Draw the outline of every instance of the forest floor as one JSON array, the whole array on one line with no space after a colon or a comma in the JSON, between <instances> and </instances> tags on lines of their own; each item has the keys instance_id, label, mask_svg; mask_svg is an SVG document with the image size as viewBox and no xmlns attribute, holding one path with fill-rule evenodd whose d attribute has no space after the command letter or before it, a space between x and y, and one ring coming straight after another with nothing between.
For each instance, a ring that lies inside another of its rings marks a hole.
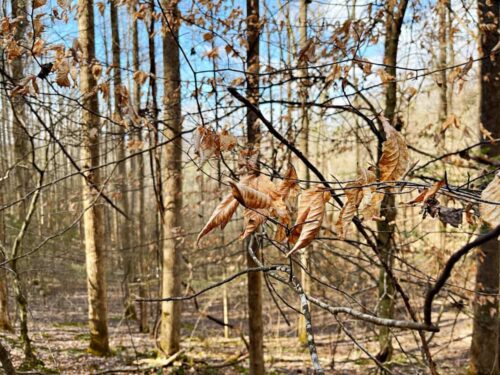
<instances>
[{"instance_id":1,"label":"forest floor","mask_svg":"<svg viewBox=\"0 0 500 375\"><path fill-rule=\"evenodd\" d=\"M136 322L123 320L116 312L110 311L110 336L113 355L108 357L96 357L87 353L88 333L86 322L85 298L83 294L77 298L66 299L63 305L39 304L31 310L31 335L37 355L44 363L44 367L24 374L49 373L72 374L147 374L151 373L206 374L247 374L248 357L244 341L239 334L240 329L231 329L229 338L224 338L223 327L206 318L206 313L201 314L193 308L187 307L184 314L182 352L168 367L161 370L162 362L156 358L153 335L140 333ZM341 317L343 324L357 339L358 346L340 329L333 317L314 310L316 318L315 337L320 360L327 374L368 374L377 372L377 367L361 347L373 354L377 352L376 332L373 327ZM265 357L268 374L300 374L313 373L308 348L300 345L295 337L294 326L287 326L277 313L275 317L265 316L266 322ZM441 315L441 331L432 338L430 347L441 374L463 374L466 370L471 329L470 318L451 310ZM392 362L387 365L393 374L422 374L427 372L422 363L422 356L418 346L418 335L414 332L393 330L395 351ZM0 337L9 349L15 365L19 366L22 361L22 351L17 335L2 333ZM244 319L235 320L234 326L244 328ZM218 309L207 309L208 314L217 314Z\"/></svg>"}]
</instances>

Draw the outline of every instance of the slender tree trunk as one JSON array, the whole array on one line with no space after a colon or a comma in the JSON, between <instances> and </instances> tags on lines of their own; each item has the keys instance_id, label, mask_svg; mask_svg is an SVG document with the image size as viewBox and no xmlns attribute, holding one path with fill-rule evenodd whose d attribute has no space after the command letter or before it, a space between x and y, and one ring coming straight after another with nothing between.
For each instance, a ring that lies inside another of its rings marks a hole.
<instances>
[{"instance_id":1,"label":"slender tree trunk","mask_svg":"<svg viewBox=\"0 0 500 375\"><path fill-rule=\"evenodd\" d=\"M14 152L15 158L19 164L15 171L16 190L19 198L24 197L30 189L31 167L29 164L32 152L30 144L30 137L26 128L24 99L20 97L16 97L12 99L12 104ZM28 324L28 315L27 311L28 305L27 299L23 287L17 261L13 260L10 265L14 276L13 281L13 287L18 309L20 328L20 336L23 347L24 355L24 364L28 368L41 363L36 357L34 353L29 335ZM39 195L37 191L31 201L33 205L28 205L29 199L22 200L17 213L20 222L23 222L18 235L13 245L11 255L11 259L15 258L23 252L22 248L25 231L33 213L29 208L35 205ZM22 42L27 30L27 21L26 17L27 5L24 0L12 0L12 17L23 17L23 20L18 24L15 36L16 40ZM12 77L17 82L25 77L23 57L15 59L12 63Z\"/></svg>"},{"instance_id":2,"label":"slender tree trunk","mask_svg":"<svg viewBox=\"0 0 500 375\"><path fill-rule=\"evenodd\" d=\"M307 28L307 8L308 0L299 0L299 48L300 54L298 64L299 69L297 73L301 78L299 82L299 98L301 105L301 126L299 130L299 148L306 157L310 157L309 148L309 115L307 106L308 92L308 70L307 53L304 53L308 45ZM301 251L300 257L302 265L306 269L301 269L301 283L305 293L309 296L310 290L310 279L307 273L310 267L309 250L306 248ZM297 330L299 341L302 345L307 345L307 340L306 322L304 315L299 314ZM299 178L306 181L305 185L309 187L310 174L309 169L302 163L300 163L298 172Z\"/></svg>"},{"instance_id":3,"label":"slender tree trunk","mask_svg":"<svg viewBox=\"0 0 500 375\"><path fill-rule=\"evenodd\" d=\"M474 311L474 317L470 359L470 374L500 374L499 343L499 308L498 303L500 264L500 244L498 240L493 240L481 246L477 256L476 291L473 305ZM481 124L496 137L500 137L500 125L497 108L500 98L500 63L497 55L481 59L480 66L480 104L479 115ZM479 31L480 37L480 53L484 56L489 55L494 46L499 42L498 26L500 9L500 1L478 0ZM484 151L489 157L496 158L500 157L500 144L490 144Z\"/></svg>"},{"instance_id":4,"label":"slender tree trunk","mask_svg":"<svg viewBox=\"0 0 500 375\"><path fill-rule=\"evenodd\" d=\"M125 317L129 319L136 319L136 315L134 303L131 299L129 287L133 274L133 269L130 228L128 220L120 216L118 223L119 227L118 233L119 239L118 243L121 253L122 263L124 275L122 281L122 286L124 309ZM110 15L111 21L112 43L113 78L114 94L114 104L115 118L122 120L122 113L120 99L120 91L122 89L120 35L118 23L118 5L114 0L110 0ZM122 210L129 216L129 207L127 193L127 183L128 179L126 162L121 162L118 164L119 184L119 189L121 194ZM118 131L120 138L118 141L117 156L119 161L124 159L126 155L126 134L123 126L119 124Z\"/></svg>"},{"instance_id":5,"label":"slender tree trunk","mask_svg":"<svg viewBox=\"0 0 500 375\"><path fill-rule=\"evenodd\" d=\"M134 187L133 200L135 208L134 217L136 224L136 243L139 260L139 266L140 276L138 292L139 292L139 298L147 298L148 282L147 276L148 274L147 247L143 247L145 238L145 203L144 188L144 159L142 154L132 158L132 168L134 175ZM140 71L139 54L139 44L138 21L132 17L132 61L134 72ZM141 333L149 333L148 303L141 303L140 308L139 329ZM141 88L138 82L134 80L133 87L133 105L136 113L139 113L141 104ZM142 132L140 128L135 131L133 136L135 140L142 142ZM131 12L132 16L135 13L137 7L134 5Z\"/></svg>"},{"instance_id":6,"label":"slender tree trunk","mask_svg":"<svg viewBox=\"0 0 500 375\"><path fill-rule=\"evenodd\" d=\"M396 117L397 92L396 71L398 47L402 24L407 5L407 0L402 0L398 2L388 1L386 7L386 32L384 48L384 64L386 64L385 71L391 78L386 85L385 100L385 109L384 114L390 123L397 126L394 122ZM393 240L392 239L395 227L394 222L397 212L395 205L395 196L392 194L386 194L381 204L381 214L386 218L382 221L377 222L377 247L382 257L387 264L392 267L394 256ZM379 277L379 307L378 316L385 318L393 318L394 312L394 287L390 279L383 268L381 266ZM389 327L381 327L379 331L379 348L378 358L382 361L390 361L393 350ZM379 159L381 154L381 148L379 144Z\"/></svg>"},{"instance_id":7,"label":"slender tree trunk","mask_svg":"<svg viewBox=\"0 0 500 375\"><path fill-rule=\"evenodd\" d=\"M103 241L104 237L103 228L103 213L96 188L100 183L100 173L98 168L86 173L86 178L82 182L84 236L86 260L90 339L89 352L98 355L105 355L110 354L107 321L107 311L104 250ZM79 41L83 55L80 67L80 89L83 95L83 105L82 122L83 140L81 150L81 159L83 163L83 169L93 168L99 164L99 133L100 127L98 114L99 108L97 94L93 91L97 83L90 69L95 58L94 14L93 0L79 0L78 19Z\"/></svg>"},{"instance_id":8,"label":"slender tree trunk","mask_svg":"<svg viewBox=\"0 0 500 375\"><path fill-rule=\"evenodd\" d=\"M255 272L250 272L247 279L248 299L249 354L250 364L249 373L252 375L259 375L265 373L264 360L262 307L263 300L262 289L262 277L261 273ZM247 97L254 105L258 105L259 95L259 72L260 64L259 53L260 33L259 20L260 22L259 0L247 0L247 41L248 45L247 56ZM260 132L259 123L256 116L252 111L247 110L247 137L249 146L258 151L260 147ZM260 258L260 249L258 241L253 241L253 250L256 256ZM249 268L257 266L247 251L247 265ZM247 247L250 243L246 242Z\"/></svg>"},{"instance_id":9,"label":"slender tree trunk","mask_svg":"<svg viewBox=\"0 0 500 375\"><path fill-rule=\"evenodd\" d=\"M0 330L13 332L13 328L10 320L9 313L7 278L7 272L3 266L0 270ZM0 211L0 244L6 247L5 224L5 210ZM5 189L2 182L0 182L0 208L4 203ZM5 260L5 254L2 254L0 260L3 261Z\"/></svg>"},{"instance_id":10,"label":"slender tree trunk","mask_svg":"<svg viewBox=\"0 0 500 375\"><path fill-rule=\"evenodd\" d=\"M163 242L162 297L178 296L181 292L181 276L182 264L180 238L182 198L182 137L177 137L174 141L165 146L163 154L165 166L164 182L163 231L164 238ZM177 6L176 0L162 2L166 17L164 26L163 43L164 84L164 117L165 127L164 132L167 139L175 138L182 131L181 108L181 89L179 57L178 34L180 21ZM180 349L181 321L181 302L162 302L161 326L160 330L159 345L162 351L167 355L172 355Z\"/></svg>"},{"instance_id":11,"label":"slender tree trunk","mask_svg":"<svg viewBox=\"0 0 500 375\"><path fill-rule=\"evenodd\" d=\"M439 72L438 77L439 97L438 120L438 131L440 131L442 125L447 119L449 110L448 107L448 87L447 72L446 68L447 64L447 33L448 29L447 20L447 12L448 0L439 0L437 6L439 30L439 47L438 68ZM441 251L446 251L446 225L440 222L437 222L438 227L440 246ZM446 152L446 142L445 133L442 131L438 147L438 151L442 154Z\"/></svg>"},{"instance_id":12,"label":"slender tree trunk","mask_svg":"<svg viewBox=\"0 0 500 375\"><path fill-rule=\"evenodd\" d=\"M28 191L30 183L30 169L29 165L30 145L29 135L24 127L23 122L26 118L25 113L24 99L20 96L16 96L12 98L13 122L12 130L13 134L15 159L18 164L15 170L15 175L17 198L23 198ZM27 4L25 0L12 0L12 18L21 17L22 19L17 26L15 35L15 39L22 43L27 29L27 21L26 17L27 11ZM24 78L24 63L23 56L13 60L11 66L12 74L12 78L17 82ZM18 214L21 218L25 215L28 201L24 200L20 205L20 209Z\"/></svg>"}]
</instances>

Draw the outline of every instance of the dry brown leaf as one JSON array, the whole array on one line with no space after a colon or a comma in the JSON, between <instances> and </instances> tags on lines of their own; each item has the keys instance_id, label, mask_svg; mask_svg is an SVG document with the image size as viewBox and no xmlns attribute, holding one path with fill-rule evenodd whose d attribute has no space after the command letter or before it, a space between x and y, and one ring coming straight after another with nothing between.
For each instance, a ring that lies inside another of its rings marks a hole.
<instances>
[{"instance_id":1,"label":"dry brown leaf","mask_svg":"<svg viewBox=\"0 0 500 375\"><path fill-rule=\"evenodd\" d=\"M214 134L211 130L200 126L195 131L193 137L194 151L196 155L198 155L202 164L214 154L216 150L216 143L215 139Z\"/></svg>"},{"instance_id":2,"label":"dry brown leaf","mask_svg":"<svg viewBox=\"0 0 500 375\"><path fill-rule=\"evenodd\" d=\"M135 82L139 85L143 85L145 83L149 76L149 74L143 71L137 71L133 74L133 78Z\"/></svg>"},{"instance_id":3,"label":"dry brown leaf","mask_svg":"<svg viewBox=\"0 0 500 375\"><path fill-rule=\"evenodd\" d=\"M297 172L292 164L290 164L287 170L283 179L279 185L277 191L282 198L285 203L289 198L293 198L297 196L300 190L299 188Z\"/></svg>"},{"instance_id":4,"label":"dry brown leaf","mask_svg":"<svg viewBox=\"0 0 500 375\"><path fill-rule=\"evenodd\" d=\"M23 53L20 47L14 39L12 39L8 44L6 48L5 49L6 54L9 61L12 61L20 57Z\"/></svg>"},{"instance_id":5,"label":"dry brown leaf","mask_svg":"<svg viewBox=\"0 0 500 375\"><path fill-rule=\"evenodd\" d=\"M246 208L259 209L270 208L272 205L272 200L269 195L258 190L240 183L228 182L231 186L234 198L241 204Z\"/></svg>"},{"instance_id":6,"label":"dry brown leaf","mask_svg":"<svg viewBox=\"0 0 500 375\"><path fill-rule=\"evenodd\" d=\"M371 198L367 205L362 209L362 215L365 220L381 220L380 207L385 194L377 191L371 194Z\"/></svg>"},{"instance_id":7,"label":"dry brown leaf","mask_svg":"<svg viewBox=\"0 0 500 375\"><path fill-rule=\"evenodd\" d=\"M380 181L395 181L403 177L408 166L409 162L409 155L407 146L401 134L393 127L389 123L386 118L381 118L386 136L386 140L383 144L382 155L379 161L380 177Z\"/></svg>"},{"instance_id":8,"label":"dry brown leaf","mask_svg":"<svg viewBox=\"0 0 500 375\"><path fill-rule=\"evenodd\" d=\"M371 207L378 202L376 201L372 201L374 194L376 191L376 186L364 186L374 183L376 179L375 173L370 169L363 169L359 172L361 176L354 182L346 185L344 192L347 199L339 214L339 217L335 225L338 235L340 239L345 239L349 226L357 212L358 208L360 208L369 214L371 219L377 212L371 213L367 210L376 210L375 206Z\"/></svg>"},{"instance_id":9,"label":"dry brown leaf","mask_svg":"<svg viewBox=\"0 0 500 375\"><path fill-rule=\"evenodd\" d=\"M42 39L38 38L37 39L33 45L32 51L33 55L38 56L42 55L42 54L44 50L44 46L45 42Z\"/></svg>"},{"instance_id":10,"label":"dry brown leaf","mask_svg":"<svg viewBox=\"0 0 500 375\"><path fill-rule=\"evenodd\" d=\"M91 70L93 75L96 80L98 80L101 75L102 71L102 66L100 64L96 63L94 65L93 63Z\"/></svg>"},{"instance_id":11,"label":"dry brown leaf","mask_svg":"<svg viewBox=\"0 0 500 375\"><path fill-rule=\"evenodd\" d=\"M259 210L254 210L246 208L243 215L244 217L244 230L239 239L243 239L254 233L260 225L264 223L269 215L269 211L265 209Z\"/></svg>"},{"instance_id":12,"label":"dry brown leaf","mask_svg":"<svg viewBox=\"0 0 500 375\"><path fill-rule=\"evenodd\" d=\"M233 149L237 144L237 138L226 130L222 130L222 132L218 135L219 139L220 151L229 151Z\"/></svg>"},{"instance_id":13,"label":"dry brown leaf","mask_svg":"<svg viewBox=\"0 0 500 375\"><path fill-rule=\"evenodd\" d=\"M216 47L211 50L204 53L204 56L208 57L210 59L214 59L214 60L218 58L219 56L219 51L218 47Z\"/></svg>"},{"instance_id":14,"label":"dry brown leaf","mask_svg":"<svg viewBox=\"0 0 500 375\"><path fill-rule=\"evenodd\" d=\"M214 36L215 35L211 32L206 32L208 33L203 34L203 40L205 41L209 41L213 40Z\"/></svg>"},{"instance_id":15,"label":"dry brown leaf","mask_svg":"<svg viewBox=\"0 0 500 375\"><path fill-rule=\"evenodd\" d=\"M495 140L492 135L491 131L488 131L481 122L480 124L479 122L479 129L484 139L487 139L494 144Z\"/></svg>"},{"instance_id":16,"label":"dry brown leaf","mask_svg":"<svg viewBox=\"0 0 500 375\"><path fill-rule=\"evenodd\" d=\"M482 220L486 222L493 228L500 225L500 173L497 173L495 177L482 192L481 198L488 201L495 202L498 204L484 203L480 203L479 207Z\"/></svg>"},{"instance_id":17,"label":"dry brown leaf","mask_svg":"<svg viewBox=\"0 0 500 375\"><path fill-rule=\"evenodd\" d=\"M222 231L235 212L239 205L238 201L234 198L232 194L229 194L223 199L215 209L205 226L199 234L197 238L196 244L198 245L201 238L217 227L220 227Z\"/></svg>"},{"instance_id":18,"label":"dry brown leaf","mask_svg":"<svg viewBox=\"0 0 500 375\"><path fill-rule=\"evenodd\" d=\"M100 16L104 16L105 10L105 4L102 2L97 2L96 5L100 14L102 15Z\"/></svg>"},{"instance_id":19,"label":"dry brown leaf","mask_svg":"<svg viewBox=\"0 0 500 375\"><path fill-rule=\"evenodd\" d=\"M287 211L287 215L283 216L279 218L279 221L281 225L278 225L275 234L274 240L278 242L283 242L286 238L286 229L284 228L289 228L291 225L291 218L289 213Z\"/></svg>"},{"instance_id":20,"label":"dry brown leaf","mask_svg":"<svg viewBox=\"0 0 500 375\"><path fill-rule=\"evenodd\" d=\"M43 6L47 3L47 0L33 0L33 9L36 9Z\"/></svg>"},{"instance_id":21,"label":"dry brown leaf","mask_svg":"<svg viewBox=\"0 0 500 375\"><path fill-rule=\"evenodd\" d=\"M363 191L361 187L365 180L359 180L352 183L347 184L344 190L347 199L345 203L340 212L339 217L336 223L336 228L339 238L343 240L347 234L348 226L349 226L357 211L358 207L362 200L363 196Z\"/></svg>"},{"instance_id":22,"label":"dry brown leaf","mask_svg":"<svg viewBox=\"0 0 500 375\"><path fill-rule=\"evenodd\" d=\"M424 203L428 200L434 197L440 189L444 186L445 182L445 180L440 180L442 181L437 182L430 187L432 188L426 188L413 200L407 203L407 204L411 204L423 202Z\"/></svg>"},{"instance_id":23,"label":"dry brown leaf","mask_svg":"<svg viewBox=\"0 0 500 375\"><path fill-rule=\"evenodd\" d=\"M294 246L287 256L291 255L298 250L304 248L310 244L318 234L320 230L324 215L326 202L331 198L330 192L320 187L314 187L304 191L299 197L299 204L297 220L291 235L291 241L298 233L298 238Z\"/></svg>"},{"instance_id":24,"label":"dry brown leaf","mask_svg":"<svg viewBox=\"0 0 500 375\"><path fill-rule=\"evenodd\" d=\"M453 125L455 128L459 129L460 127L460 121L456 115L451 113L443 123L441 127L441 133L444 133L449 127Z\"/></svg>"}]
</instances>

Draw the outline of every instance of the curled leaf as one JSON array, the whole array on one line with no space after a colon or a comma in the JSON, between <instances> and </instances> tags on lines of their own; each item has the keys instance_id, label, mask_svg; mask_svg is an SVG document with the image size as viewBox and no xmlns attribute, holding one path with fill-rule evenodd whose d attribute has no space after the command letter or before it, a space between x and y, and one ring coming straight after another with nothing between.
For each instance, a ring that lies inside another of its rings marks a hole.
<instances>
[{"instance_id":1,"label":"curled leaf","mask_svg":"<svg viewBox=\"0 0 500 375\"><path fill-rule=\"evenodd\" d=\"M337 232L340 239L345 239L347 232L348 227L355 215L363 197L363 194L361 186L363 183L357 182L347 184L344 190L347 200L341 210L336 226Z\"/></svg>"},{"instance_id":2,"label":"curled leaf","mask_svg":"<svg viewBox=\"0 0 500 375\"><path fill-rule=\"evenodd\" d=\"M288 170L287 170L283 179L278 187L277 192L285 202L288 198L294 198L299 193L298 178L297 173L293 165L290 164Z\"/></svg>"},{"instance_id":3,"label":"curled leaf","mask_svg":"<svg viewBox=\"0 0 500 375\"><path fill-rule=\"evenodd\" d=\"M299 200L298 217L294 228L291 235L291 240L298 234L297 240L294 246L287 256L291 255L298 250L304 248L310 244L318 234L320 230L324 215L326 202L331 198L330 192L318 187L313 187L305 191L300 195Z\"/></svg>"},{"instance_id":4,"label":"curled leaf","mask_svg":"<svg viewBox=\"0 0 500 375\"><path fill-rule=\"evenodd\" d=\"M262 224L266 221L269 214L268 210L263 209L261 210L253 210L246 208L243 215L244 217L244 230L240 238L243 239L254 233L258 228Z\"/></svg>"},{"instance_id":5,"label":"curled leaf","mask_svg":"<svg viewBox=\"0 0 500 375\"><path fill-rule=\"evenodd\" d=\"M401 134L393 127L389 123L385 118L382 118L382 122L385 134L386 134L386 140L383 144L382 155L379 161L380 177L380 181L394 181L399 179L404 176L405 172L408 167L409 161L409 155L407 146Z\"/></svg>"},{"instance_id":6,"label":"curled leaf","mask_svg":"<svg viewBox=\"0 0 500 375\"><path fill-rule=\"evenodd\" d=\"M430 187L432 188L427 188L422 191L415 199L407 203L410 204L419 203L421 202L426 203L429 199L434 198L437 193L445 184L445 180L440 180L442 181L437 182Z\"/></svg>"},{"instance_id":7,"label":"curled leaf","mask_svg":"<svg viewBox=\"0 0 500 375\"><path fill-rule=\"evenodd\" d=\"M142 86L145 83L149 76L149 74L143 71L136 71L135 73L134 71L133 78L134 80L137 84Z\"/></svg>"},{"instance_id":8,"label":"curled leaf","mask_svg":"<svg viewBox=\"0 0 500 375\"><path fill-rule=\"evenodd\" d=\"M215 209L204 228L202 230L198 235L196 244L198 245L201 238L213 230L214 228L219 227L223 230L235 212L239 204L237 200L230 194L225 197L219 204Z\"/></svg>"},{"instance_id":9,"label":"curled leaf","mask_svg":"<svg viewBox=\"0 0 500 375\"><path fill-rule=\"evenodd\" d=\"M271 207L272 203L271 197L267 194L248 186L238 183L228 182L231 186L234 198L245 207L255 209L263 208L267 208Z\"/></svg>"}]
</instances>

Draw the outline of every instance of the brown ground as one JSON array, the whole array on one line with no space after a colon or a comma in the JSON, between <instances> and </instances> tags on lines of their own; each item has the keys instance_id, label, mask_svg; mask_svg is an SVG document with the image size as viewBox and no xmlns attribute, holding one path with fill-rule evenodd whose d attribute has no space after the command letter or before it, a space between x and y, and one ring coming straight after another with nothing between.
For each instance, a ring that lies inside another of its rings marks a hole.
<instances>
[{"instance_id":1,"label":"brown ground","mask_svg":"<svg viewBox=\"0 0 500 375\"><path fill-rule=\"evenodd\" d=\"M88 335L85 320L85 297L83 293L75 296L61 298L59 303L51 305L49 301L32 301L31 319L31 334L38 356L43 360L45 367L29 374L53 372L64 374L121 374L162 373L146 368L162 365L155 358L154 341L151 335L138 333L137 322L121 320L117 311L110 312L110 333L113 356L104 358L94 357L86 352ZM202 316L189 303L185 309L182 348L186 351L164 373L209 374L245 374L248 363L244 342L238 335L238 329L231 330L231 338L224 340L222 327ZM373 361L342 332L338 333L338 327L333 317L314 310L316 340L320 359L327 374L366 374L375 373L377 368ZM269 374L291 374L312 373L308 349L300 346L294 336L294 328L286 325L279 314L271 314L266 311L266 364ZM465 372L470 339L471 321L463 314L457 314L456 310L451 309L442 316L442 330L431 340L431 349L441 374L461 374ZM390 367L394 374L419 374L426 373L421 354L417 346L417 335L406 331L394 330L396 351ZM361 345L373 354L377 353L376 332L373 326L350 320L341 315L341 320ZM16 335L1 333L2 341L9 347L16 366L22 362L22 352ZM220 303L217 299L220 294L215 294L199 301L200 307L214 316L220 317ZM235 327L245 328L243 317L231 320ZM295 324L296 317L290 312L287 317ZM241 306L235 305L232 311L240 311ZM118 302L112 306L120 306Z\"/></svg>"}]
</instances>

